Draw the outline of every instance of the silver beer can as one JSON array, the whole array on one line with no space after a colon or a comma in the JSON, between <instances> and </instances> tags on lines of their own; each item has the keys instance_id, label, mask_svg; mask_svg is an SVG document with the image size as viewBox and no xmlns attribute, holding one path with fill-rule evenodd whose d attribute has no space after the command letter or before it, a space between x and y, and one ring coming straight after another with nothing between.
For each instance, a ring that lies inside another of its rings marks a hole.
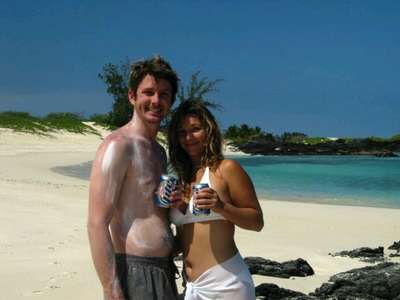
<instances>
[{"instance_id":1,"label":"silver beer can","mask_svg":"<svg viewBox=\"0 0 400 300\"><path fill-rule=\"evenodd\" d=\"M169 175L164 174L160 176L160 183L156 194L154 198L154 201L156 205L161 207L168 208L170 207L171 203L172 203L170 198L172 191L176 188L179 183L178 179L171 175Z\"/></svg>"},{"instance_id":2,"label":"silver beer can","mask_svg":"<svg viewBox=\"0 0 400 300\"><path fill-rule=\"evenodd\" d=\"M197 208L195 204L193 202L192 213L194 215L209 215L210 213L210 209L203 209ZM195 193L205 188L207 188L210 186L206 183L197 183L199 184L195 184L192 189L192 194L194 198Z\"/></svg>"}]
</instances>

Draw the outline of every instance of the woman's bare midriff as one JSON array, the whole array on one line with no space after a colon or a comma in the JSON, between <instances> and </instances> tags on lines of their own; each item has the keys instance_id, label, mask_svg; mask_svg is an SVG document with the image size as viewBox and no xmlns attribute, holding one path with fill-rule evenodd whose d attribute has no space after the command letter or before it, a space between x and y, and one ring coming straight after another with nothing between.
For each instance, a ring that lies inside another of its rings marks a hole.
<instances>
[{"instance_id":1,"label":"woman's bare midriff","mask_svg":"<svg viewBox=\"0 0 400 300\"><path fill-rule=\"evenodd\" d=\"M182 236L181 240L183 241L183 253L185 261L185 270L188 280L192 282L196 280L200 275L212 267L225 261L232 257L238 252L233 238L234 234L234 225L228 221L222 220L218 220L216 221L212 221L186 224L179 228L179 232ZM192 236L196 236L195 240Z\"/></svg>"}]
</instances>

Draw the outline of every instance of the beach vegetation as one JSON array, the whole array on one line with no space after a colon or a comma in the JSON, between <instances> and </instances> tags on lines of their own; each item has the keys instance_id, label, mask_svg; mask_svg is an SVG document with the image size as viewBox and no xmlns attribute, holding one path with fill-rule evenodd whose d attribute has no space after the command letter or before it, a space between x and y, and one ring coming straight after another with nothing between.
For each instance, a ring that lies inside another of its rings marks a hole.
<instances>
[{"instance_id":1,"label":"beach vegetation","mask_svg":"<svg viewBox=\"0 0 400 300\"><path fill-rule=\"evenodd\" d=\"M285 132L280 136L280 140L284 143L304 143L307 136L306 134L298 132Z\"/></svg>"},{"instance_id":2,"label":"beach vegetation","mask_svg":"<svg viewBox=\"0 0 400 300\"><path fill-rule=\"evenodd\" d=\"M373 136L369 136L371 137L367 137L366 140L370 142L386 142L389 140L384 138Z\"/></svg>"},{"instance_id":3,"label":"beach vegetation","mask_svg":"<svg viewBox=\"0 0 400 300\"><path fill-rule=\"evenodd\" d=\"M354 139L355 138L345 137L341 139L343 139L345 143L345 144L349 144L353 143Z\"/></svg>"},{"instance_id":4,"label":"beach vegetation","mask_svg":"<svg viewBox=\"0 0 400 300\"><path fill-rule=\"evenodd\" d=\"M392 141L399 142L400 140L400 134L398 134L393 136L389 139Z\"/></svg>"},{"instance_id":5,"label":"beach vegetation","mask_svg":"<svg viewBox=\"0 0 400 300\"><path fill-rule=\"evenodd\" d=\"M89 117L89 121L93 122L96 124L104 127L111 130L116 129L116 126L110 125L111 123L110 118L111 120L111 113L107 113L103 114L93 114L93 115Z\"/></svg>"},{"instance_id":6,"label":"beach vegetation","mask_svg":"<svg viewBox=\"0 0 400 300\"><path fill-rule=\"evenodd\" d=\"M322 137L311 137L303 133L297 132L285 132L280 135L276 135L262 131L259 127L251 127L246 124L241 124L240 126L234 125L229 126L227 130L225 130L224 135L225 138L239 144L251 141L262 141L290 144L298 144L313 145L334 143L338 144L371 144L395 142L400 141L400 134L387 138L372 136L365 138L356 138L344 137L340 138Z\"/></svg>"},{"instance_id":7,"label":"beach vegetation","mask_svg":"<svg viewBox=\"0 0 400 300\"><path fill-rule=\"evenodd\" d=\"M306 137L300 142L310 145L315 145L323 143L331 142L332 140L328 138L324 137Z\"/></svg>"},{"instance_id":8,"label":"beach vegetation","mask_svg":"<svg viewBox=\"0 0 400 300\"><path fill-rule=\"evenodd\" d=\"M62 112L56 113L49 113L44 117L40 119L41 123L48 127L49 131L62 130L75 133L83 133L81 134L90 133L97 134L97 131L91 127L82 122L86 119L81 115L76 113Z\"/></svg>"},{"instance_id":9,"label":"beach vegetation","mask_svg":"<svg viewBox=\"0 0 400 300\"><path fill-rule=\"evenodd\" d=\"M260 127L257 126L253 127L249 126L246 124L241 124L240 126L234 125L229 126L224 132L224 138L231 141L233 143L239 144L251 141L259 141L276 142L277 138L273 134L262 131Z\"/></svg>"},{"instance_id":10,"label":"beach vegetation","mask_svg":"<svg viewBox=\"0 0 400 300\"><path fill-rule=\"evenodd\" d=\"M0 127L4 128L8 128L20 132L33 133L42 134L47 133L48 129L45 125L40 122L40 119L33 116L26 112L4 111L6 112L0 112Z\"/></svg>"},{"instance_id":11,"label":"beach vegetation","mask_svg":"<svg viewBox=\"0 0 400 300\"><path fill-rule=\"evenodd\" d=\"M384 138L372 136L365 138L351 138L321 137L310 137L305 134L297 132L285 132L281 135L274 135L263 131L258 127L251 127L245 124L239 126L235 125L230 126L224 133L225 138L229 144L233 145L242 151L251 154L274 155L369 155L373 155L379 157L395 157L397 152L400 152L400 134L389 138Z\"/></svg>"},{"instance_id":12,"label":"beach vegetation","mask_svg":"<svg viewBox=\"0 0 400 300\"><path fill-rule=\"evenodd\" d=\"M70 132L85 134L86 133L99 134L95 129L83 123L84 119L81 115L73 113L51 113L43 117L36 117L24 112L5 111L7 112L0 112L0 127L4 128L8 128L18 132L23 132L36 134L49 136L52 132L56 132L58 130L64 130Z\"/></svg>"}]
</instances>

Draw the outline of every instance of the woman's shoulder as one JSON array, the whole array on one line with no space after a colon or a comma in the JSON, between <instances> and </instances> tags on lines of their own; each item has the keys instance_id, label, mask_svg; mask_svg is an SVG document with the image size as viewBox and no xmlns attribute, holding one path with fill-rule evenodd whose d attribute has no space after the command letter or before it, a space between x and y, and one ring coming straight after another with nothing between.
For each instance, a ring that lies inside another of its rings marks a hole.
<instances>
[{"instance_id":1,"label":"woman's shoulder","mask_svg":"<svg viewBox=\"0 0 400 300\"><path fill-rule=\"evenodd\" d=\"M232 175L233 175L239 172L243 172L243 169L240 164L236 161L232 159L224 159L222 160L221 160L218 166L218 171L223 175L221 176L226 177Z\"/></svg>"},{"instance_id":2,"label":"woman's shoulder","mask_svg":"<svg viewBox=\"0 0 400 300\"><path fill-rule=\"evenodd\" d=\"M231 170L233 168L241 168L241 166L236 160L230 159L224 159L220 161L219 166L219 167L224 169Z\"/></svg>"}]
</instances>

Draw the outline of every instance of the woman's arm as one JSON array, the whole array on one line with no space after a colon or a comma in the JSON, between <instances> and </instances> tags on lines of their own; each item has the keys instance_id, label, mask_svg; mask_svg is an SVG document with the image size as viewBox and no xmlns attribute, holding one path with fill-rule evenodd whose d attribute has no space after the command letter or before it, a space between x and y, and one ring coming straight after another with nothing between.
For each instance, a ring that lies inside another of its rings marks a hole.
<instances>
[{"instance_id":1,"label":"woman's arm","mask_svg":"<svg viewBox=\"0 0 400 300\"><path fill-rule=\"evenodd\" d=\"M238 226L245 229L257 231L261 231L264 225L263 214L258 200L255 191L254 187L250 178L243 168L238 163L233 160L223 160L219 166L219 170L228 188L229 195L231 199L231 203L222 201L216 192L212 189L205 189L201 196L197 199L203 198L198 202L196 202L199 208L209 208L225 217L228 220Z\"/></svg>"}]
</instances>

